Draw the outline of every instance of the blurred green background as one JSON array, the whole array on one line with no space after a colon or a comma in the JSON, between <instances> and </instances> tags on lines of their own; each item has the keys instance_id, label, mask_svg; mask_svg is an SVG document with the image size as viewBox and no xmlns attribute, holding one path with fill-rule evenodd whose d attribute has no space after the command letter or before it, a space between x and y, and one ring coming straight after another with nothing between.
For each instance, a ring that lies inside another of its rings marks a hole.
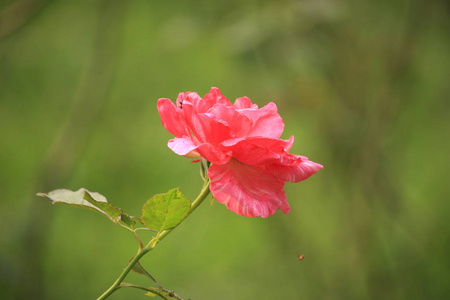
<instances>
[{"instance_id":1,"label":"blurred green background","mask_svg":"<svg viewBox=\"0 0 450 300\"><path fill-rule=\"evenodd\" d=\"M197 166L171 152L165 145L172 136L161 126L155 103L161 97L175 99L179 92L191 90L203 95L216 85L231 100L246 95L261 106L274 100L287 126L283 138L295 135L296 141L292 151L324 165L325 169L305 182L285 185L292 211L287 216L280 212L267 219L241 218L217 202L211 207L207 202L141 262L160 283L187 299L450 299L450 211L448 173L449 159L450 33L450 5L445 1L410 0L406 1L313 0L295 1L209 1L158 1L144 0L122 1L2 0L0 6L0 119L1 299L95 299L113 282L137 248L132 236L99 215L63 205L52 205L34 194L60 188L76 189L83 187L99 192L132 215L139 215L141 206L151 196L177 186L192 200L202 186ZM121 289L110 299L149 299L137 290ZM150 285L146 279L134 274L127 281ZM303 262L297 259L298 254L305 254Z\"/></svg>"}]
</instances>

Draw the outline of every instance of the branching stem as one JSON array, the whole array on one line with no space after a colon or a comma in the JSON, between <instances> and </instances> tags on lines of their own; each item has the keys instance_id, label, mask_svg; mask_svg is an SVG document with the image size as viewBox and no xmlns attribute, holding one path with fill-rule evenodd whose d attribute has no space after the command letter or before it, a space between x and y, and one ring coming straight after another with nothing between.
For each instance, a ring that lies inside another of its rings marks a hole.
<instances>
[{"instance_id":1,"label":"branching stem","mask_svg":"<svg viewBox=\"0 0 450 300\"><path fill-rule=\"evenodd\" d=\"M144 248L140 245L138 252L128 264L116 280L97 300L101 300L105 299L122 287L121 284L125 278L133 268L145 254L149 252L156 247L157 244L171 232L174 228L166 230L157 233ZM189 211L188 216L201 204L208 195L210 191L209 188L210 183L207 176L201 191L197 197L192 203ZM125 286L136 287L134 288L146 289L135 285L127 285ZM180 299L176 294L172 292L172 294Z\"/></svg>"}]
</instances>

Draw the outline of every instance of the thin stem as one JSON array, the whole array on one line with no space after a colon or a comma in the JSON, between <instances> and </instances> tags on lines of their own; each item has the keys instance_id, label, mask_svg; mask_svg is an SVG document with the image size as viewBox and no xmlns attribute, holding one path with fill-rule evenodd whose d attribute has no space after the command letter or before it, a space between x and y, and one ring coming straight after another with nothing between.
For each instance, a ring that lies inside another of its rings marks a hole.
<instances>
[{"instance_id":1,"label":"thin stem","mask_svg":"<svg viewBox=\"0 0 450 300\"><path fill-rule=\"evenodd\" d=\"M122 282L128 274L144 255L156 247L157 244L171 232L174 228L159 232L156 236L152 238L148 244L144 247L140 247L136 255L129 263L116 280L97 300L102 300L107 298L117 290L121 288L121 284ZM208 195L210 191L209 188L210 183L207 178L204 183L203 187L201 191L197 197L192 203L189 211L188 216L201 204Z\"/></svg>"},{"instance_id":2,"label":"thin stem","mask_svg":"<svg viewBox=\"0 0 450 300\"><path fill-rule=\"evenodd\" d=\"M191 207L189 213L190 214L201 204L208 195L210 192L209 188L210 184L210 180L206 180L202 189L200 193L196 199L192 202Z\"/></svg>"},{"instance_id":3,"label":"thin stem","mask_svg":"<svg viewBox=\"0 0 450 300\"><path fill-rule=\"evenodd\" d=\"M129 287L139 289L156 294L157 295L164 299L169 300L166 297L159 292L154 290L154 289L142 287L137 285L131 284L121 284L120 288L121 287Z\"/></svg>"},{"instance_id":4,"label":"thin stem","mask_svg":"<svg viewBox=\"0 0 450 300\"><path fill-rule=\"evenodd\" d=\"M141 249L140 249L136 255L130 262L117 279L99 298L96 299L99 300L105 299L108 297L118 289L120 288L120 285L125 278L142 256L143 256L149 251L151 251L145 248Z\"/></svg>"},{"instance_id":5,"label":"thin stem","mask_svg":"<svg viewBox=\"0 0 450 300\"><path fill-rule=\"evenodd\" d=\"M139 248L142 249L144 246L140 237L136 232L136 229L133 229L119 222L116 223L116 224L123 228L124 228L133 233L134 236L139 244Z\"/></svg>"},{"instance_id":6,"label":"thin stem","mask_svg":"<svg viewBox=\"0 0 450 300\"><path fill-rule=\"evenodd\" d=\"M133 233L135 237L139 244L139 248L140 250L143 249L144 246L140 237L136 232L137 231L133 230Z\"/></svg>"}]
</instances>

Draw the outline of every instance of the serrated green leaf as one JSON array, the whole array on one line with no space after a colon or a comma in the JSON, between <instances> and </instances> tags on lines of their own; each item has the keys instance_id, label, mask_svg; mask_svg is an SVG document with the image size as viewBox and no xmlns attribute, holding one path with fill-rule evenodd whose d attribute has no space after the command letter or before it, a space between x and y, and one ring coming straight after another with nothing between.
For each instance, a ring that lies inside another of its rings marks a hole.
<instances>
[{"instance_id":1,"label":"serrated green leaf","mask_svg":"<svg viewBox=\"0 0 450 300\"><path fill-rule=\"evenodd\" d=\"M159 231L170 229L175 227L186 217L189 212L190 206L190 201L176 188L164 194L155 195L151 199L147 201L143 208L143 212L142 221L147 228Z\"/></svg>"},{"instance_id":2,"label":"serrated green leaf","mask_svg":"<svg viewBox=\"0 0 450 300\"><path fill-rule=\"evenodd\" d=\"M84 199L85 192L88 192L96 202L108 203L105 197L99 193L91 192L83 188L82 188L77 191L73 191L64 189L60 189L52 191L47 194L43 193L38 193L37 196L45 197L49 199L52 204L61 203L70 205L82 208L90 209L98 212L102 212L99 208L92 204L88 201Z\"/></svg>"},{"instance_id":3,"label":"serrated green leaf","mask_svg":"<svg viewBox=\"0 0 450 300\"><path fill-rule=\"evenodd\" d=\"M47 198L54 204L59 203L66 204L95 211L104 215L116 224L121 221L130 227L134 226L135 221L125 214L122 209L118 208L107 202L107 199L102 195L98 193L89 191L83 188L76 191L61 189L52 191L47 194L43 193L39 193L36 195Z\"/></svg>"}]
</instances>

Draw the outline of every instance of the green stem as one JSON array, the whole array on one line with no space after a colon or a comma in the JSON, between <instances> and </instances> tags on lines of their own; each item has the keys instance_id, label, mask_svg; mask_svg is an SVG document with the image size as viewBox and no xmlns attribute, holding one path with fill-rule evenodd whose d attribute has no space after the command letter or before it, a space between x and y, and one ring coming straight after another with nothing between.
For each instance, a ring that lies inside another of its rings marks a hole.
<instances>
[{"instance_id":1,"label":"green stem","mask_svg":"<svg viewBox=\"0 0 450 300\"><path fill-rule=\"evenodd\" d=\"M192 202L190 210L188 215L192 213L203 201L208 195L210 192L209 188L210 184L210 180L206 180L204 185L200 193L194 201Z\"/></svg>"},{"instance_id":2,"label":"green stem","mask_svg":"<svg viewBox=\"0 0 450 300\"><path fill-rule=\"evenodd\" d=\"M140 247L140 248L136 255L129 263L116 280L97 300L102 300L107 298L117 290L121 288L120 285L125 278L135 265L143 256L154 248L155 248L157 244L171 232L175 228L161 231L154 237L150 241L144 248ZM210 183L207 179L200 193L197 197L192 203L189 211L188 216L201 204L208 195L210 191L209 188Z\"/></svg>"},{"instance_id":3,"label":"green stem","mask_svg":"<svg viewBox=\"0 0 450 300\"><path fill-rule=\"evenodd\" d=\"M99 298L96 299L99 300L105 299L108 297L121 287L120 286L120 285L125 278L142 256L143 256L149 251L151 251L145 248L141 249L140 249L136 255L130 262L117 279Z\"/></svg>"},{"instance_id":4,"label":"green stem","mask_svg":"<svg viewBox=\"0 0 450 300\"><path fill-rule=\"evenodd\" d=\"M153 293L164 299L168 300L165 296L160 293L160 292L150 288L147 288L132 284L125 284L127 285L122 284L121 287L129 287L143 290L149 292Z\"/></svg>"}]
</instances>

